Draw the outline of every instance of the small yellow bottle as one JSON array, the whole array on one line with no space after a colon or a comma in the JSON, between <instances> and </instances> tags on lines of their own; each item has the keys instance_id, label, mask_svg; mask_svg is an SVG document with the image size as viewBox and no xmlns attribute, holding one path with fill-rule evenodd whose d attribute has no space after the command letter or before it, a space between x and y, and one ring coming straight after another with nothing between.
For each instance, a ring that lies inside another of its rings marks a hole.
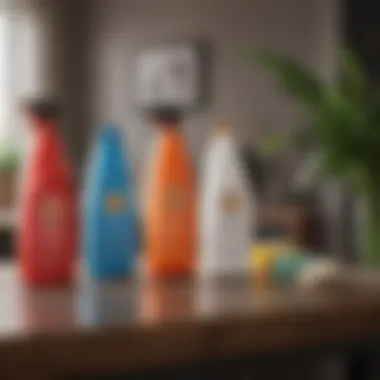
<instances>
[{"instance_id":1,"label":"small yellow bottle","mask_svg":"<svg viewBox=\"0 0 380 380\"><path fill-rule=\"evenodd\" d=\"M255 244L251 249L250 255L251 267L253 275L255 280L261 283L269 284L271 281L271 269L274 263L284 252L288 252L292 246L285 241L281 240L272 240L270 241L264 241L260 243Z\"/></svg>"}]
</instances>

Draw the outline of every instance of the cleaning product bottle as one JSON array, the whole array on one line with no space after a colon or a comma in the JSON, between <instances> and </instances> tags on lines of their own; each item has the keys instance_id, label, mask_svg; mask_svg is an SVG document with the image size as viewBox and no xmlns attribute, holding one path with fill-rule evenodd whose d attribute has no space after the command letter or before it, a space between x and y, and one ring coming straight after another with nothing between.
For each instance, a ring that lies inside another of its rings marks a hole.
<instances>
[{"instance_id":1,"label":"cleaning product bottle","mask_svg":"<svg viewBox=\"0 0 380 380\"><path fill-rule=\"evenodd\" d=\"M202 276L237 275L248 273L249 267L249 250L252 242L254 209L252 190L249 186L240 158L237 146L228 127L223 125L218 127L211 139L207 148L203 168L203 175L201 187L200 206L200 254L198 262L198 270Z\"/></svg>"},{"instance_id":2,"label":"cleaning product bottle","mask_svg":"<svg viewBox=\"0 0 380 380\"><path fill-rule=\"evenodd\" d=\"M69 283L73 278L74 262L77 246L77 201L74 183L58 131L58 105L49 100L37 100L29 103L27 109L29 118L34 134L34 141L26 164L24 181L21 189L19 230L17 243L19 264L22 277L27 284L36 285L61 285Z\"/></svg>"},{"instance_id":3,"label":"cleaning product bottle","mask_svg":"<svg viewBox=\"0 0 380 380\"><path fill-rule=\"evenodd\" d=\"M153 162L147 183L147 197L145 201L145 218L144 222L145 250L145 266L148 274L155 277L174 277L190 275L194 269L195 247L195 234L196 188L194 175L192 167L179 126L179 116L176 112L169 110L161 111L155 115L158 132L155 154L152 158Z\"/></svg>"},{"instance_id":4,"label":"cleaning product bottle","mask_svg":"<svg viewBox=\"0 0 380 380\"><path fill-rule=\"evenodd\" d=\"M117 127L107 125L101 128L98 133L92 150L83 194L82 207L82 246L85 266L87 271L93 278L101 280L111 280L121 278L130 275L134 272L138 253L140 248L140 232L132 178L129 163L123 149L122 135Z\"/></svg>"}]
</instances>

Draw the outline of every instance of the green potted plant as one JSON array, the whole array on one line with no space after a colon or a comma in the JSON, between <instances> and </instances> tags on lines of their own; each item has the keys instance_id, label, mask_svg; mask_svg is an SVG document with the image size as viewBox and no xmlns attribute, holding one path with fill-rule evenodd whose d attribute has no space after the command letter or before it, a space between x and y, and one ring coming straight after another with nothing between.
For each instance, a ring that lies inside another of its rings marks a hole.
<instances>
[{"instance_id":1,"label":"green potted plant","mask_svg":"<svg viewBox=\"0 0 380 380\"><path fill-rule=\"evenodd\" d=\"M336 80L329 82L325 81L304 65L298 61L273 52L263 51L254 51L252 56L254 63L272 74L282 89L301 107L304 122L297 128L286 134L272 136L277 149L281 147L306 147L312 154L312 165L308 159L308 178L314 181L319 178L333 177L351 186L365 200L367 219L364 256L367 263L380 266L380 96L371 92L364 71L354 53L350 51L343 51L340 58L339 71Z\"/></svg>"},{"instance_id":2,"label":"green potted plant","mask_svg":"<svg viewBox=\"0 0 380 380\"><path fill-rule=\"evenodd\" d=\"M20 164L20 156L18 152L15 148L8 144L3 144L3 146L0 146L0 210L9 210L13 205L15 198L16 177Z\"/></svg>"}]
</instances>

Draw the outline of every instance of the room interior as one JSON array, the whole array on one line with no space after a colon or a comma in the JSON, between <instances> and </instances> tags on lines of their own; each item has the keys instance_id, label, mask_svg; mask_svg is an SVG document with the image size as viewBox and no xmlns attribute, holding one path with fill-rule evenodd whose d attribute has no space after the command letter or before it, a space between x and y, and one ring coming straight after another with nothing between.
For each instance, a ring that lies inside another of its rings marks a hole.
<instances>
[{"instance_id":1,"label":"room interior","mask_svg":"<svg viewBox=\"0 0 380 380\"><path fill-rule=\"evenodd\" d=\"M155 134L152 123L137 97L138 56L141 52L164 43L191 44L200 43L206 51L207 95L201 105L186 113L180 125L199 179L202 171L202 152L214 125L228 123L241 147L241 154L258 203L258 240L270 237L289 240L317 256L338 258L347 263L358 263L362 248L363 226L363 205L356 195L340 181L327 179L304 192L295 186L299 163L304 160L302 153L290 149L266 158L260 155L267 137L273 133L291 131L296 127L302 112L287 95L280 92L275 80L253 66L248 53L255 48L272 50L296 59L328 82L336 77L340 51L347 45L352 46L363 62L371 87L376 88L379 77L376 38L378 29L375 8L372 1L347 0L322 0L316 1L286 0L8 0L0 4L0 221L0 255L7 262L14 259L15 228L17 224L19 179L22 174L22 164L27 160L31 132L22 113L23 101L36 96L52 96L58 99L63 109L60 132L75 174L76 185L81 189L90 159L89 152L100 126L109 123L120 125L124 134L138 197L142 197L144 172ZM306 367L310 366L314 377L334 380L363 378L363 366L375 366L376 353L363 363L361 353L353 350L353 357L346 361L344 335L337 320L344 315L355 339L358 329L352 318L359 316L358 325L376 332L373 303L352 312L349 295L346 304L324 303L317 297L295 299L288 319L277 319L280 346L296 335L301 343L310 336L312 343L319 342L316 336L337 338L342 344L316 359L305 356L305 365L291 366L282 356L280 362L285 377L281 377L269 363L258 374L264 378L312 378ZM198 358L199 352L215 355L214 360L200 370L224 378L233 378L233 366L245 377L251 361L242 356L225 373L214 365L219 356L249 344L249 339L261 337L250 334L248 318L241 323L236 339L227 322L222 326L228 338L220 340L220 349L210 347L217 330L203 338L204 325L178 331L169 324L173 346L181 345L175 334L189 342L189 352L170 348L146 359L148 363L166 363L167 358ZM188 312L185 300L192 297L188 284L173 287L162 285L164 297L156 299L152 295L157 289L148 286L147 316L136 330L144 338L146 325ZM32 300L29 310L43 311L44 316L31 314L31 329L45 328L80 329L70 313L54 320L53 304L67 312L68 296L62 293L55 304L47 294ZM100 322L92 321L91 328L105 322L136 321L127 307L136 293L115 288L108 299L105 292L101 292ZM123 357L108 358L96 368L97 353L88 356L85 366L63 345L62 355L68 368L87 369L92 366L96 369L120 368ZM214 306L223 318L230 307L246 300L246 294L235 295L241 285L225 286L218 290L228 307ZM306 316L310 316L310 299L323 310L298 329L292 325L292 313L301 305ZM280 308L266 292L252 307ZM315 322L319 317L329 327L318 331ZM159 339L147 346L147 352L164 342ZM141 365L140 356L131 351L135 366ZM77 355L87 343L78 339ZM1 171L3 146L5 154L6 170ZM186 367L187 373L199 375L199 370ZM118 342L105 340L110 347L117 347ZM323 314L331 306L331 314ZM348 366L351 378L345 375ZM66 375L62 361L60 369ZM167 315L160 309L167 307Z\"/></svg>"},{"instance_id":2,"label":"room interior","mask_svg":"<svg viewBox=\"0 0 380 380\"><path fill-rule=\"evenodd\" d=\"M17 2L8 2L8 12L13 15L9 23L9 29L14 31L14 40L9 55L9 119L11 137L16 143L27 140L28 132L19 116L19 99L41 94L51 94L61 100L64 111L62 133L80 184L91 139L100 124L110 122L120 123L124 128L136 178L141 178L153 133L146 116L136 100L135 91L136 60L139 51L150 45L168 40L200 41L207 46L209 57L209 99L203 107L188 113L183 123L183 128L191 154L198 169L204 141L213 125L225 121L231 124L238 139L245 142L251 164L259 177L256 153L266 136L274 131L291 129L297 120L298 112L294 105L279 92L274 82L252 68L244 53L255 46L280 51L301 60L326 78L334 74L339 46L343 45L344 35L341 6L338 2L322 1L311 4L298 0L283 3L276 1L240 1L233 5L228 1L218 2L168 1L153 6L150 2L86 0L79 2L52 0L24 0ZM299 220L311 220L309 236L300 238L319 249L352 258L355 250L355 237L349 242L342 237L349 226L345 226L341 211L346 209L341 186L336 183L325 183L316 191L310 204L304 206L302 201L292 199L291 179L294 173L298 158L291 152L273 160L266 168L267 185L264 202L273 209L272 203L280 203L282 220L294 219L291 215L295 214ZM294 208L282 204L296 203Z\"/></svg>"}]
</instances>

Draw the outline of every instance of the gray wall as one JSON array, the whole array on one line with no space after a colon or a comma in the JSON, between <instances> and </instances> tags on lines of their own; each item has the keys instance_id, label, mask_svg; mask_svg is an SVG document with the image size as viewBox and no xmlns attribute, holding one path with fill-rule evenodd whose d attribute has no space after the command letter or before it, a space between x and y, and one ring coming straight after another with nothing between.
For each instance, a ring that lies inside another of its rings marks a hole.
<instances>
[{"instance_id":1,"label":"gray wall","mask_svg":"<svg viewBox=\"0 0 380 380\"><path fill-rule=\"evenodd\" d=\"M296 111L291 103L279 93L271 79L253 69L242 56L246 48L256 45L285 52L300 59L328 78L334 74L337 49L340 43L339 0L149 0L20 0L31 4L30 8L41 22L43 35L41 67L43 81L42 90L60 95L67 111L63 128L65 139L74 161L79 169L96 123L114 121L123 125L126 129L131 156L136 171L141 173L147 153L152 130L136 108L134 98L135 54L145 44L172 38L202 38L212 46L212 102L204 111L189 115L185 121L184 130L193 156L198 164L204 139L212 125L219 121L227 121L231 123L240 139L257 145L261 136L271 130L291 128L296 118ZM335 252L341 251L341 222L340 187L328 186L322 193L317 207L320 211L324 228L325 245ZM277 173L282 174L281 181L287 182L289 170L294 164L291 154Z\"/></svg>"},{"instance_id":2,"label":"gray wall","mask_svg":"<svg viewBox=\"0 0 380 380\"><path fill-rule=\"evenodd\" d=\"M340 23L342 8L339 0L158 0L91 0L90 21L90 57L92 70L89 107L93 125L110 120L122 124L126 129L130 154L136 171L142 173L152 131L135 106L134 95L135 55L144 45L173 38L202 38L212 46L212 101L208 108L201 112L188 115L183 128L192 154L198 165L204 140L213 123L226 120L232 124L239 139L257 145L264 134L277 129L290 129L297 117L297 111L291 102L281 95L271 79L251 67L242 56L245 49L255 45L284 52L300 59L328 79L334 75L338 51L341 42ZM344 228L341 198L342 188L338 185L328 184L321 189L314 204L319 217L321 247L342 254L349 243ZM281 192L286 187L297 159L290 153L277 168L276 181L273 188Z\"/></svg>"},{"instance_id":3,"label":"gray wall","mask_svg":"<svg viewBox=\"0 0 380 380\"><path fill-rule=\"evenodd\" d=\"M315 1L295 0L91 0L91 60L93 64L92 83L90 104L94 123L112 120L123 124L127 131L134 162L138 169L145 157L145 149L150 133L145 121L137 111L134 102L135 55L137 50L146 44L172 38L202 38L212 45L213 64L212 81L212 101L209 107L202 112L189 115L185 123L185 131L192 154L197 158L202 146L202 141L213 123L220 121L228 121L233 125L239 138L250 139L254 145L263 131L279 128L289 128L294 120L295 111L292 105L280 95L270 80L252 68L242 56L244 51L251 46L258 45L288 53L299 58L323 74L330 75L335 62L334 52L339 39L337 20L338 0L321 0Z\"/></svg>"}]
</instances>

